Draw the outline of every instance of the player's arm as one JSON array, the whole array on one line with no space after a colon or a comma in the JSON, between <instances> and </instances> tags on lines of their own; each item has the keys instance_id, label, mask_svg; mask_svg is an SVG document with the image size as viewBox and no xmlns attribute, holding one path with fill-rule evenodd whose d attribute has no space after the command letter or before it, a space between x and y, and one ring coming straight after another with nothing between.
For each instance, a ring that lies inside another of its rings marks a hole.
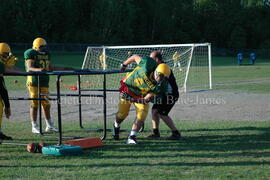
<instances>
[{"instance_id":1,"label":"player's arm","mask_svg":"<svg viewBox=\"0 0 270 180\"><path fill-rule=\"evenodd\" d=\"M139 64L141 60L141 57L138 55L133 55L127 59L123 64L128 65L134 62L137 62L135 63Z\"/></svg>"},{"instance_id":2,"label":"player's arm","mask_svg":"<svg viewBox=\"0 0 270 180\"><path fill-rule=\"evenodd\" d=\"M0 77L0 95L4 103L5 107L5 114L7 118L9 118L11 114L10 107L9 99L8 94L8 92L5 86L4 78L2 77Z\"/></svg>"},{"instance_id":3,"label":"player's arm","mask_svg":"<svg viewBox=\"0 0 270 180\"><path fill-rule=\"evenodd\" d=\"M121 64L121 68L120 71L123 72L124 72L127 66L132 63L135 62L138 64L140 63L141 59L142 58L138 55L133 55L130 57L125 61Z\"/></svg>"},{"instance_id":4,"label":"player's arm","mask_svg":"<svg viewBox=\"0 0 270 180\"><path fill-rule=\"evenodd\" d=\"M121 98L137 103L147 104L148 103L154 98L155 94L151 93L149 93L145 96L142 98L135 98L131 97L128 93L124 92L121 92L120 95Z\"/></svg>"},{"instance_id":5,"label":"player's arm","mask_svg":"<svg viewBox=\"0 0 270 180\"><path fill-rule=\"evenodd\" d=\"M144 102L149 103L151 100L152 102L152 100L156 95L153 93L149 93L143 98Z\"/></svg>"},{"instance_id":6,"label":"player's arm","mask_svg":"<svg viewBox=\"0 0 270 180\"><path fill-rule=\"evenodd\" d=\"M179 97L178 85L177 85L175 77L172 71L171 72L171 73L169 77L168 82L172 88L172 92L175 99L178 99Z\"/></svg>"},{"instance_id":7,"label":"player's arm","mask_svg":"<svg viewBox=\"0 0 270 180\"><path fill-rule=\"evenodd\" d=\"M149 94L145 94L147 95L143 97L145 98L140 99L136 99L138 100L135 102L140 103L146 104L152 101L152 100L155 96L155 94L151 93L147 93Z\"/></svg>"},{"instance_id":8,"label":"player's arm","mask_svg":"<svg viewBox=\"0 0 270 180\"><path fill-rule=\"evenodd\" d=\"M26 69L27 67L28 71L37 72L43 72L47 70L43 68L38 68L34 67L34 60L30 59L27 59L26 62Z\"/></svg>"}]
</instances>

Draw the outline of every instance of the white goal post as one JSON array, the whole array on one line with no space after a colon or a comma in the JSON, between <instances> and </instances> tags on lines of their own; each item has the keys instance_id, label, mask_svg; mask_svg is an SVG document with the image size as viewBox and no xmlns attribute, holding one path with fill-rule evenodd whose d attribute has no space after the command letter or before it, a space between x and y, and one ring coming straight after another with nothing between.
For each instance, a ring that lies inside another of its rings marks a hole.
<instances>
[{"instance_id":1,"label":"white goal post","mask_svg":"<svg viewBox=\"0 0 270 180\"><path fill-rule=\"evenodd\" d=\"M162 53L163 59L171 68L173 71L178 85L182 91L199 90L212 89L211 57L211 43L195 43L193 44L178 44L156 45L147 45L125 46L93 46L88 47L85 55L83 64L81 69L109 70L119 70L120 64L133 54L136 54L142 56L149 56L153 50L158 50ZM82 76L82 84L84 84L84 87L93 87L97 88L102 85L102 77L99 75L92 75L88 76ZM106 81L108 89L116 89L120 86L119 82L125 75L120 73L118 74L113 74L108 76ZM127 68L133 69L137 64L132 64Z\"/></svg>"}]
</instances>

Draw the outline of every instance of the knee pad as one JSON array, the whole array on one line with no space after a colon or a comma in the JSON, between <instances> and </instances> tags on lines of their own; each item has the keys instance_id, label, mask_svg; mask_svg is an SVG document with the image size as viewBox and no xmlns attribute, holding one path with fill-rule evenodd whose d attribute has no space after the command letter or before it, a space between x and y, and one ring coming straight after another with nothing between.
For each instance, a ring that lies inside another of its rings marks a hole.
<instances>
[{"instance_id":1,"label":"knee pad","mask_svg":"<svg viewBox=\"0 0 270 180\"><path fill-rule=\"evenodd\" d=\"M31 108L36 108L37 110L38 107L38 103L39 105L38 100L31 100L30 104Z\"/></svg>"},{"instance_id":2,"label":"knee pad","mask_svg":"<svg viewBox=\"0 0 270 180\"><path fill-rule=\"evenodd\" d=\"M139 110L136 114L136 116L137 120L141 121L145 121L147 117L148 113L148 109L144 109L146 110Z\"/></svg>"},{"instance_id":3,"label":"knee pad","mask_svg":"<svg viewBox=\"0 0 270 180\"><path fill-rule=\"evenodd\" d=\"M116 117L119 119L124 119L128 116L129 112L117 112Z\"/></svg>"},{"instance_id":4,"label":"knee pad","mask_svg":"<svg viewBox=\"0 0 270 180\"><path fill-rule=\"evenodd\" d=\"M43 100L42 99L41 104L44 110L45 109L50 108L51 105L49 100Z\"/></svg>"}]
</instances>

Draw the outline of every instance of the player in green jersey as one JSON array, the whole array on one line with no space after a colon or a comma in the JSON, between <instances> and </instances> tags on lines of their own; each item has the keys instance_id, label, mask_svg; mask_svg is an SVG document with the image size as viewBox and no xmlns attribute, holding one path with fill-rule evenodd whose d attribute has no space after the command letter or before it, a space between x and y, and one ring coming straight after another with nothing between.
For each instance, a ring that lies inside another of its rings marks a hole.
<instances>
[{"instance_id":1,"label":"player in green jersey","mask_svg":"<svg viewBox=\"0 0 270 180\"><path fill-rule=\"evenodd\" d=\"M167 83L166 78L169 77L171 71L168 65L164 64L158 65L155 60L157 58L162 58L159 51L153 51L149 56L141 57L138 55L134 55L128 58L121 66L122 73L128 65L134 62L136 62L138 65L132 72L128 74L120 81L121 85L120 90L120 101L118 107L118 111L116 115L116 119L114 125L114 129L113 136L115 140L119 140L120 124L128 115L131 104L134 104L136 111L136 117L135 121L132 126L132 129L128 138L127 144L137 144L136 137L144 122L147 116L149 107L149 103L154 96L158 96L164 94L167 90Z\"/></svg>"},{"instance_id":2,"label":"player in green jersey","mask_svg":"<svg viewBox=\"0 0 270 180\"><path fill-rule=\"evenodd\" d=\"M53 67L51 63L51 58L50 54L47 49L47 44L44 38L37 37L33 42L33 48L26 50L24 54L26 71L29 72L43 72L55 70L72 70L72 68ZM45 132L57 132L59 129L55 128L53 120L51 120L50 108L50 104L49 100L42 100L41 103L46 123L46 127ZM32 123L32 132L38 134L40 133L37 121L38 101L36 100L31 100L30 114L30 118ZM27 76L27 85L29 92L31 98L38 98L38 76ZM41 94L49 94L49 75L43 75L39 77L39 85ZM43 96L41 97L47 99L49 96Z\"/></svg>"}]
</instances>

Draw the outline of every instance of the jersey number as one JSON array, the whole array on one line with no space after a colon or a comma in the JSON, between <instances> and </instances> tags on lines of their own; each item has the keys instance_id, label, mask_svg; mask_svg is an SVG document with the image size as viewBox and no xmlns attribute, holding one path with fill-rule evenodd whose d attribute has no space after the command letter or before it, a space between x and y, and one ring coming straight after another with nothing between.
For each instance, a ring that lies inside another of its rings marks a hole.
<instances>
[{"instance_id":1,"label":"jersey number","mask_svg":"<svg viewBox=\"0 0 270 180\"><path fill-rule=\"evenodd\" d=\"M49 71L49 68L50 62L45 60L40 60L40 65L43 67L40 67L46 70Z\"/></svg>"}]
</instances>

